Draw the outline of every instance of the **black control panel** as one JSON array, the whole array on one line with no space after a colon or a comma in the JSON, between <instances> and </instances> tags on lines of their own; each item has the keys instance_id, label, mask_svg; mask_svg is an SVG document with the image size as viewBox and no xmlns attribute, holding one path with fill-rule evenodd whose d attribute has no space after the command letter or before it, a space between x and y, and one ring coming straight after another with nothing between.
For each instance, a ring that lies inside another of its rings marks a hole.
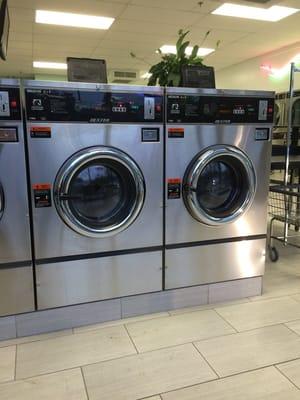
<instances>
[{"instance_id":1,"label":"black control panel","mask_svg":"<svg viewBox=\"0 0 300 400\"><path fill-rule=\"evenodd\" d=\"M74 90L38 89L26 89L26 103L27 119L31 121L75 122L104 123L120 123L124 122L131 123L147 122L160 123L163 119L163 96L139 93L122 93Z\"/></svg>"},{"instance_id":2,"label":"black control panel","mask_svg":"<svg viewBox=\"0 0 300 400\"><path fill-rule=\"evenodd\" d=\"M189 95L169 95L167 99L167 122L172 123L207 123L220 124L243 123L273 123L274 99L270 98L238 97L209 96Z\"/></svg>"},{"instance_id":3,"label":"black control panel","mask_svg":"<svg viewBox=\"0 0 300 400\"><path fill-rule=\"evenodd\" d=\"M9 88L5 86L0 86L0 121L20 121L21 119L20 91L19 88Z\"/></svg>"}]
</instances>

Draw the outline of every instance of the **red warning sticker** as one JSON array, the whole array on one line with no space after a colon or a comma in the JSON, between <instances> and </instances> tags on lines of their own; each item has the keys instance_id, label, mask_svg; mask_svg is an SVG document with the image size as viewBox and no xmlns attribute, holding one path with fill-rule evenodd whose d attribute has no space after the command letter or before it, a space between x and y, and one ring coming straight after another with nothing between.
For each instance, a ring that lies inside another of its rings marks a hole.
<instances>
[{"instance_id":1,"label":"red warning sticker","mask_svg":"<svg viewBox=\"0 0 300 400\"><path fill-rule=\"evenodd\" d=\"M33 138L51 138L51 129L50 127L40 126L34 126L36 127L31 127L30 132L30 136Z\"/></svg>"},{"instance_id":2,"label":"red warning sticker","mask_svg":"<svg viewBox=\"0 0 300 400\"><path fill-rule=\"evenodd\" d=\"M33 190L47 190L51 189L51 184L47 183L41 183L37 184L33 184L32 186Z\"/></svg>"},{"instance_id":3,"label":"red warning sticker","mask_svg":"<svg viewBox=\"0 0 300 400\"><path fill-rule=\"evenodd\" d=\"M181 183L181 178L168 178L168 181L167 182L171 184L176 184Z\"/></svg>"},{"instance_id":4,"label":"red warning sticker","mask_svg":"<svg viewBox=\"0 0 300 400\"><path fill-rule=\"evenodd\" d=\"M168 128L168 137L171 138L183 138L184 136L184 128Z\"/></svg>"}]
</instances>

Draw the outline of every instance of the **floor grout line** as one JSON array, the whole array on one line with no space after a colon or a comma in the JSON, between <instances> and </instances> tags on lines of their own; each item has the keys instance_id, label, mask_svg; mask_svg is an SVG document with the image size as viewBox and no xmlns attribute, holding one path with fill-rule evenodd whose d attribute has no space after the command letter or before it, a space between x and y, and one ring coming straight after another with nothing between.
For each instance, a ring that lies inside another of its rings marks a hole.
<instances>
[{"instance_id":1,"label":"floor grout line","mask_svg":"<svg viewBox=\"0 0 300 400\"><path fill-rule=\"evenodd\" d=\"M299 390L300 390L300 388L286 375L276 366L278 365L274 365L274 366L278 372L282 375L292 384L293 384L293 386Z\"/></svg>"},{"instance_id":2,"label":"floor grout line","mask_svg":"<svg viewBox=\"0 0 300 400\"><path fill-rule=\"evenodd\" d=\"M14 376L14 381L16 381L17 365L17 351L18 347L19 346L15 345L15 361Z\"/></svg>"},{"instance_id":3,"label":"floor grout line","mask_svg":"<svg viewBox=\"0 0 300 400\"><path fill-rule=\"evenodd\" d=\"M220 379L220 376L210 363L206 358L200 351L197 347L193 341L192 345L193 343L193 346L199 354L205 361L207 364L216 375L218 379L219 377Z\"/></svg>"},{"instance_id":4,"label":"floor grout line","mask_svg":"<svg viewBox=\"0 0 300 400\"><path fill-rule=\"evenodd\" d=\"M80 369L84 385L87 398L87 400L89 400L89 396L87 386L84 375L82 367L80 367Z\"/></svg>"},{"instance_id":5,"label":"floor grout line","mask_svg":"<svg viewBox=\"0 0 300 400\"><path fill-rule=\"evenodd\" d=\"M136 351L137 355L138 354L140 353L137 348L135 343L134 343L133 339L130 334L126 326L127 325L123 325L125 330L126 331L129 338Z\"/></svg>"},{"instance_id":6,"label":"floor grout line","mask_svg":"<svg viewBox=\"0 0 300 400\"><path fill-rule=\"evenodd\" d=\"M219 313L215 308L214 310L219 317L225 322L237 333L239 333L237 329L228 321L220 314Z\"/></svg>"}]
</instances>

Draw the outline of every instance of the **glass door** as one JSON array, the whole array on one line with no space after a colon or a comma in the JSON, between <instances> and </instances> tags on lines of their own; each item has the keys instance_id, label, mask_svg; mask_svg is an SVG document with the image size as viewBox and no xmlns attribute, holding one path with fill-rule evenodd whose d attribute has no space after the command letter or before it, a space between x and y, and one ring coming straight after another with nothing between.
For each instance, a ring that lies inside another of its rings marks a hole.
<instances>
[{"instance_id":1,"label":"glass door","mask_svg":"<svg viewBox=\"0 0 300 400\"><path fill-rule=\"evenodd\" d=\"M136 163L126 154L115 148L98 146L86 149L74 154L61 168L57 176L54 187L54 195L57 211L67 225L80 234L91 237L102 237L114 235L130 226L137 217L143 206L145 195L145 183L142 173Z\"/></svg>"},{"instance_id":2,"label":"glass door","mask_svg":"<svg viewBox=\"0 0 300 400\"><path fill-rule=\"evenodd\" d=\"M220 225L234 221L246 211L252 202L256 189L256 178L254 169L252 164L248 157L240 150L231 146L214 146L196 156L190 164L185 175L183 189L183 196L187 209L194 218L199 221L209 225Z\"/></svg>"}]
</instances>

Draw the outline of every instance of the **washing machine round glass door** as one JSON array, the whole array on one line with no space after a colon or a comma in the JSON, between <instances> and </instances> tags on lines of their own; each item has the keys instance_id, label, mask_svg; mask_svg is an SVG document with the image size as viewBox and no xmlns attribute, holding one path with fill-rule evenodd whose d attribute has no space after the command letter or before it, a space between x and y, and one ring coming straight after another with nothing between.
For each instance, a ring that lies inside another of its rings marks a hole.
<instances>
[{"instance_id":1,"label":"washing machine round glass door","mask_svg":"<svg viewBox=\"0 0 300 400\"><path fill-rule=\"evenodd\" d=\"M0 184L0 219L2 218L4 210L4 193L1 183Z\"/></svg>"},{"instance_id":2,"label":"washing machine round glass door","mask_svg":"<svg viewBox=\"0 0 300 400\"><path fill-rule=\"evenodd\" d=\"M143 175L137 164L125 153L115 148L98 146L81 150L66 161L59 171L54 184L54 197L57 210L63 221L72 229L82 235L90 237L100 238L114 235L129 227L138 216L143 206L145 197L145 184Z\"/></svg>"},{"instance_id":3,"label":"washing machine round glass door","mask_svg":"<svg viewBox=\"0 0 300 400\"><path fill-rule=\"evenodd\" d=\"M192 161L188 167L184 178L183 187L183 196L186 206L192 217L201 222L210 225L221 225L232 222L246 212L253 200L256 189L256 174L251 160L240 150L232 146L214 146L197 155Z\"/></svg>"}]
</instances>

